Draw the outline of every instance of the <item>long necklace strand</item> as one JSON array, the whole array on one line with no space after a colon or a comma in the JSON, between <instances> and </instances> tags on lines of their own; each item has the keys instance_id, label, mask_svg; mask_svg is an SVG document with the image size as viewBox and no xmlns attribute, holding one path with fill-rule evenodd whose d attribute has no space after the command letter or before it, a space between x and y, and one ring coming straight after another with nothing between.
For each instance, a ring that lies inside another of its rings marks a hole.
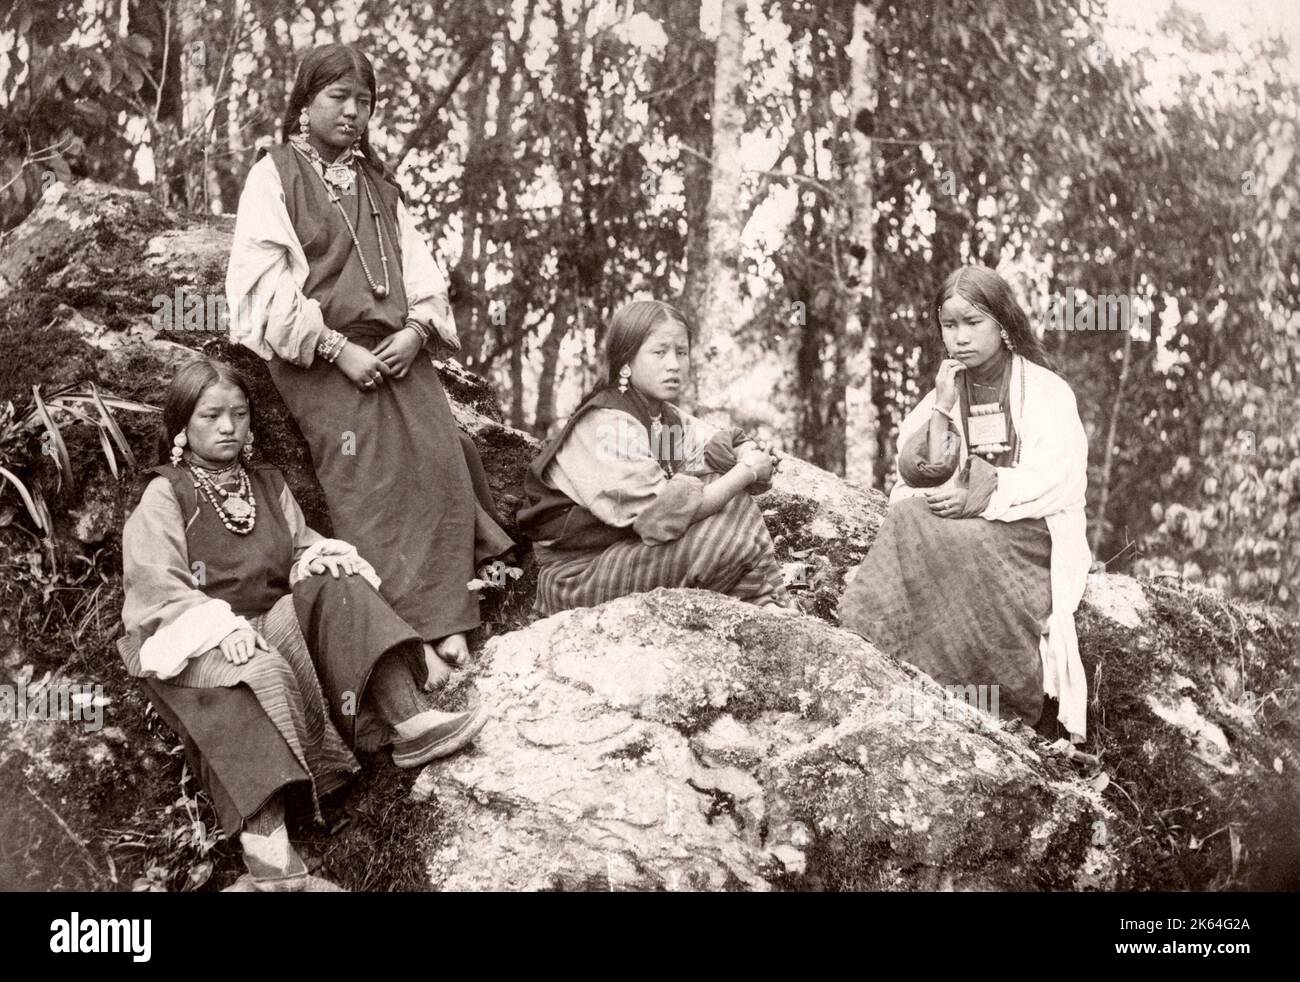
<instances>
[{"instance_id":1,"label":"long necklace strand","mask_svg":"<svg viewBox=\"0 0 1300 982\"><path fill-rule=\"evenodd\" d=\"M360 245L356 231L339 196L321 174L314 167L310 168L318 175L331 201L338 207L347 227L367 281L372 291L378 298L383 299L388 295L390 288L390 278L382 225L380 221L379 212L368 181L362 169L358 168L357 173L366 194L376 228L383 278L382 286L377 283L371 273Z\"/></svg>"}]
</instances>

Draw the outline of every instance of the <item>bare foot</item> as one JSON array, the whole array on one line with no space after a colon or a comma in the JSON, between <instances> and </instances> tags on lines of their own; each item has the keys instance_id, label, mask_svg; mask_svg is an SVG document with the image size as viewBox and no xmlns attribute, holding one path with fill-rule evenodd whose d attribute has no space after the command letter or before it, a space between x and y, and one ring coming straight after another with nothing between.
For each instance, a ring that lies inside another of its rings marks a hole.
<instances>
[{"instance_id":1,"label":"bare foot","mask_svg":"<svg viewBox=\"0 0 1300 982\"><path fill-rule=\"evenodd\" d=\"M423 646L427 670L427 678L423 686L424 692L432 692L444 686L450 677L452 668L441 658L433 645L426 642Z\"/></svg>"},{"instance_id":2,"label":"bare foot","mask_svg":"<svg viewBox=\"0 0 1300 982\"><path fill-rule=\"evenodd\" d=\"M456 668L462 667L467 663L469 654L466 639L464 633L458 633L443 638L436 642L434 646L438 655L443 661Z\"/></svg>"}]
</instances>

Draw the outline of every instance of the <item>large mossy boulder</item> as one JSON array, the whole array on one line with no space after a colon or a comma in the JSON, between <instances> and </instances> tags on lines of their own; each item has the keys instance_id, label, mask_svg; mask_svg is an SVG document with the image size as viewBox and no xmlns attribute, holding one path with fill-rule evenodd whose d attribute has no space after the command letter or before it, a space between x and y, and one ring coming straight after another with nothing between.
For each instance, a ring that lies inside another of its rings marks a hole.
<instances>
[{"instance_id":1,"label":"large mossy boulder","mask_svg":"<svg viewBox=\"0 0 1300 982\"><path fill-rule=\"evenodd\" d=\"M951 699L931 679L882 654L857 636L812 617L768 612L710 592L658 590L551 617L488 642L475 683L494 716L474 751L424 772L413 793L434 795L449 815L447 838L427 854L432 885L445 889L1065 889L1113 886L1120 861L1106 827L1112 812L1093 787L976 709Z\"/></svg>"},{"instance_id":2,"label":"large mossy boulder","mask_svg":"<svg viewBox=\"0 0 1300 982\"><path fill-rule=\"evenodd\" d=\"M838 596L886 517L885 498L792 458L758 501L803 612L777 615L698 591L659 591L537 621L531 610L532 571L486 599L476 665L448 692L447 700L487 699L496 715L472 751L413 776L375 759L341 809L350 824L332 837L306 829L303 846L323 874L352 889L432 888L979 889L1239 889L1300 887L1300 677L1296 624L1277 613L1173 582L1094 574L1076 621L1090 688L1088 743L1078 753L951 701L898 652L882 652L837 626ZM55 516L54 569L10 496L0 498L0 682L94 682L104 685L104 727L6 724L0 748L0 886L123 889L135 882L172 889L225 887L239 876L237 850L211 841L211 809L183 778L180 751L112 650L121 602L119 530L136 482L112 478L93 430L67 427L75 480L58 489L53 465L33 440L22 477L42 488ZM140 194L86 181L53 187L37 210L0 243L0 399L27 405L32 389L88 380L118 395L158 405L172 371L200 351L234 360L251 375L259 411L258 452L283 467L312 524L328 532L328 517L303 443L258 358L213 331L158 330L157 299L182 291L221 296L232 222L170 213ZM438 366L459 424L474 440L509 528L536 440L506 425L489 384L449 360ZM156 459L157 417L118 415L142 464Z\"/></svg>"}]
</instances>

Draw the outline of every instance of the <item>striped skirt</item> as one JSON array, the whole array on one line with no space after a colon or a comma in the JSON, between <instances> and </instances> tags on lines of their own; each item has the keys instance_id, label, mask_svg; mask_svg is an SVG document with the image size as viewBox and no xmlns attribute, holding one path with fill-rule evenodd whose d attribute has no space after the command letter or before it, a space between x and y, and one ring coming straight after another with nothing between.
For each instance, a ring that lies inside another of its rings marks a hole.
<instances>
[{"instance_id":1,"label":"striped skirt","mask_svg":"<svg viewBox=\"0 0 1300 982\"><path fill-rule=\"evenodd\" d=\"M948 519L932 514L923 498L908 498L893 505L867 555L844 592L839 611L841 625L867 639L884 652L911 663L945 686L995 686L1000 715L1021 717L1029 726L1038 722L1043 702L1043 680L1039 643L1050 609L1050 535L1042 519L1007 523L980 518Z\"/></svg>"},{"instance_id":2,"label":"striped skirt","mask_svg":"<svg viewBox=\"0 0 1300 982\"><path fill-rule=\"evenodd\" d=\"M538 548L539 573L535 609L545 616L570 608L594 606L615 598L662 587L681 587L711 590L755 603L786 602L782 574L774 554L773 543L758 508L747 493L734 496L722 510L690 526L681 537L667 544L647 545L635 537L620 541L603 549L581 554L548 554L544 548Z\"/></svg>"}]
</instances>

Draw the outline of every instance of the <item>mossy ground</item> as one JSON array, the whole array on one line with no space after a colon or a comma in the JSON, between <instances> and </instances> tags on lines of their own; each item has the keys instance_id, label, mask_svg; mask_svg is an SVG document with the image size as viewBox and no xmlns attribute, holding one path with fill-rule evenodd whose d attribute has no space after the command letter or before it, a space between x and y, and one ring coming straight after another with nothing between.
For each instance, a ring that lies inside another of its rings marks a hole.
<instances>
[{"instance_id":1,"label":"mossy ground","mask_svg":"<svg viewBox=\"0 0 1300 982\"><path fill-rule=\"evenodd\" d=\"M88 547L68 536L69 514L96 498L108 501L118 529L136 490L131 481L113 482L93 432L71 426L65 431L76 481L59 491L54 465L31 440L22 477L40 485L55 514L57 568L50 568L20 512L0 533L0 668L7 683L22 668L106 686L106 730L90 736L74 724L28 723L46 728L30 754L8 739L0 754L0 889L128 889L141 877L171 889L214 889L231 883L241 870L237 846L223 842L206 851L192 820L214 828L214 814L185 772L176 737L153 714L139 685L127 677L112 643L120 632L121 576L117 533ZM1084 607L1079 616L1080 645L1094 695L1090 708L1091 744L1112 779L1104 795L1119 817L1112 830L1129 862L1117 885L1124 889L1275 889L1300 887L1300 814L1297 629L1206 595L1147 583L1152 612L1143 640ZM149 320L152 296L171 295L176 282L140 261L147 237L175 225L174 216L113 194L102 205L113 217L76 236L54 227L26 245L22 280L0 306L0 400L26 406L33 384L47 392L63 384L92 380L118 396L159 404L167 380L146 352L107 360L57 323L61 303L116 330ZM414 775L373 759L338 807L351 821L334 836L300 826L301 843L322 874L351 889L419 888L426 883L420 857L445 833L437 801L412 802L408 794ZM1144 700L1151 659L1179 664L1199 684L1192 696L1212 718L1207 692L1235 670L1234 693L1255 693L1258 735L1224 726L1230 743L1252 749L1242 773L1214 781L1210 794L1193 793L1191 777L1202 769L1183 734L1157 719ZM328 515L300 435L255 355L214 340L203 349L244 366L253 380L262 458L284 468L312 526L329 535ZM811 557L811 587L800 598L804 610L833 623L846 569L854 568L864 550L850 542L828 546L803 533L816 504L770 493L761 501L782 560ZM535 572L526 560L524 577L484 596L485 625L471 642L529 623ZM846 854L810 863L824 886L867 885L885 858L869 837ZM117 419L145 466L156 460L157 418L121 412ZM1039 885L1050 889L1065 882L1059 873L1077 861L1091 830L1081 828L1042 868ZM490 473L501 474L527 466L507 432L481 448ZM485 414L499 413L478 385L469 380L447 388ZM775 660L789 655L758 642L754 658ZM194 288L217 289L217 274L203 269ZM505 513L515 506L494 486ZM689 721L691 731L708 722L707 714ZM449 706L464 698L464 689L448 694Z\"/></svg>"},{"instance_id":2,"label":"mossy ground","mask_svg":"<svg viewBox=\"0 0 1300 982\"><path fill-rule=\"evenodd\" d=\"M1101 754L1112 782L1103 794L1118 816L1119 847L1129 860L1118 889L1173 890L1289 889L1300 887L1300 781L1298 777L1296 710L1300 703L1300 669L1296 657L1297 624L1278 621L1272 613L1258 616L1211 593L1144 582L1144 591L1152 610L1145 624L1146 641L1085 607L1079 615L1080 650L1090 682L1090 751ZM1146 701L1153 674L1148 662L1161 662L1189 675L1198 687L1187 692L1207 719L1227 720L1216 713L1208 692L1215 683L1215 665L1225 661L1244 668L1234 695L1256 693L1258 736L1225 725L1225 736L1245 761L1239 775L1213 775L1206 782L1188 779L1207 772L1184 733L1158 719Z\"/></svg>"}]
</instances>

